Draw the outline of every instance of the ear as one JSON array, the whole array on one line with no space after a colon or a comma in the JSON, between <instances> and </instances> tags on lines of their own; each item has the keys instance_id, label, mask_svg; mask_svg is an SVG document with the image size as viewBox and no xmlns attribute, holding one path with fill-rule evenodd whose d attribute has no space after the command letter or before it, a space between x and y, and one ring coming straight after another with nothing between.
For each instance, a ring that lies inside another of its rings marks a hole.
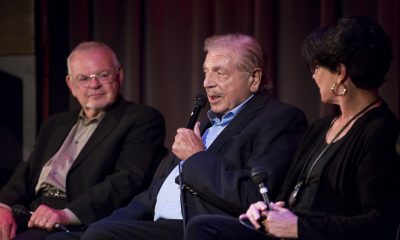
<instances>
[{"instance_id":1,"label":"ear","mask_svg":"<svg viewBox=\"0 0 400 240\"><path fill-rule=\"evenodd\" d=\"M122 86L124 78L124 73L122 65L121 67L120 65L116 71L117 73L117 79L116 79L118 82L120 86Z\"/></svg>"},{"instance_id":2,"label":"ear","mask_svg":"<svg viewBox=\"0 0 400 240\"><path fill-rule=\"evenodd\" d=\"M342 84L347 80L348 76L347 72L347 68L344 64L340 63L339 64L337 67L337 81L335 81L339 84Z\"/></svg>"},{"instance_id":3,"label":"ear","mask_svg":"<svg viewBox=\"0 0 400 240\"><path fill-rule=\"evenodd\" d=\"M66 83L68 87L70 90L71 94L75 97L76 97L75 89L72 81L73 81L71 76L69 75L67 75L65 79L66 79Z\"/></svg>"},{"instance_id":4,"label":"ear","mask_svg":"<svg viewBox=\"0 0 400 240\"><path fill-rule=\"evenodd\" d=\"M250 86L250 90L253 94L254 93L258 91L260 87L262 75L262 70L259 68L255 68L257 69L254 69L252 74L250 75L249 80Z\"/></svg>"}]
</instances>

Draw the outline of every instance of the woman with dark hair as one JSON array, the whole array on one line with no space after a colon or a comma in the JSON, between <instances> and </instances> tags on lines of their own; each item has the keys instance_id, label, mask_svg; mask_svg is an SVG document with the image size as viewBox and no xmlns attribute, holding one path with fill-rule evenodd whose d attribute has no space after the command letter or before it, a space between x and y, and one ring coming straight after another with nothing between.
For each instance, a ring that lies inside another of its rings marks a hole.
<instances>
[{"instance_id":1,"label":"woman with dark hair","mask_svg":"<svg viewBox=\"0 0 400 240\"><path fill-rule=\"evenodd\" d=\"M267 239L271 237L301 239L395 239L400 203L398 191L399 182L399 160L396 155L395 146L396 138L400 130L399 123L396 117L381 98L378 91L390 66L392 58L391 44L382 27L375 22L365 17L342 18L336 25L318 30L310 34L304 41L302 52L320 92L322 102L337 105L340 110L338 114L317 120L309 128L303 137L276 202L270 204L269 209L263 201L252 204L246 213L240 216L242 222L247 220L251 227L259 231L254 231L241 225L236 219L218 216L199 216L189 222L186 233L186 239Z\"/></svg>"}]
</instances>

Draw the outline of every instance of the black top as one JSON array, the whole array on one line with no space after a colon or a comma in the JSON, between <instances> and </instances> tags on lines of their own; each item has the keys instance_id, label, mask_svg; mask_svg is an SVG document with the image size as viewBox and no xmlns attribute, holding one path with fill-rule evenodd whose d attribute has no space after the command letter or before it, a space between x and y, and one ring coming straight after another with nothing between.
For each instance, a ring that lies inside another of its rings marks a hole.
<instances>
[{"instance_id":1,"label":"black top","mask_svg":"<svg viewBox=\"0 0 400 240\"><path fill-rule=\"evenodd\" d=\"M317 174L319 175L318 183L314 184L316 193L307 195L307 201L299 212L295 207L294 212L299 216L298 223L299 239L394 239L395 233L399 220L399 213L400 199L397 189L400 184L399 173L400 167L398 158L395 151L395 142L400 130L399 123L396 117L388 108L386 104L382 104L381 106L370 110L358 119L344 137L338 151L332 151L328 161ZM335 116L331 116L315 121L306 132L299 146L278 198L287 201L294 187L298 181L301 170L313 152L313 148L318 140L326 132Z\"/></svg>"},{"instance_id":2,"label":"black top","mask_svg":"<svg viewBox=\"0 0 400 240\"><path fill-rule=\"evenodd\" d=\"M316 144L316 151L312 155L306 166L305 170L299 180L302 182L302 186L297 195L297 200L294 205L291 206L294 211L301 212L306 212L311 210L311 204L317 190L321 175L326 165L333 156L335 152L339 150L342 142L343 138L331 144L327 151L317 160L318 155L324 150L328 145L325 140L325 135L321 134L322 141Z\"/></svg>"}]
</instances>

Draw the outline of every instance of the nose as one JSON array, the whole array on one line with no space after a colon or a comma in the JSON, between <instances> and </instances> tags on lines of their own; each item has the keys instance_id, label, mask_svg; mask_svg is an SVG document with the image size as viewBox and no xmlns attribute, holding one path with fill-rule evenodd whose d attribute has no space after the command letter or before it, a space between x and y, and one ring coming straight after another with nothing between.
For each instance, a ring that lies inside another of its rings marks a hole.
<instances>
[{"instance_id":1,"label":"nose","mask_svg":"<svg viewBox=\"0 0 400 240\"><path fill-rule=\"evenodd\" d=\"M216 85L214 79L213 80L213 75L211 72L210 74L206 74L204 79L203 84L204 88L210 88L215 86Z\"/></svg>"},{"instance_id":2,"label":"nose","mask_svg":"<svg viewBox=\"0 0 400 240\"><path fill-rule=\"evenodd\" d=\"M91 88L99 88L97 87L101 86L100 82L97 75L90 75L89 86Z\"/></svg>"}]
</instances>

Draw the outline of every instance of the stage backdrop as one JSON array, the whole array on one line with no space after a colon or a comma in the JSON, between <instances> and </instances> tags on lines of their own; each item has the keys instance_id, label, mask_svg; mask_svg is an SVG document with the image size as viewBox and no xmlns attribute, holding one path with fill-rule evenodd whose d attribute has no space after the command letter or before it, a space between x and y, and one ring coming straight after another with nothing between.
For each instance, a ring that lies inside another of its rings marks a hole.
<instances>
[{"instance_id":1,"label":"stage backdrop","mask_svg":"<svg viewBox=\"0 0 400 240\"><path fill-rule=\"evenodd\" d=\"M55 111L71 108L77 106L70 99L67 107L64 103L64 99L68 92L63 82L66 71L64 63L67 52L79 42L86 40L96 40L105 42L115 49L124 66L126 79L124 84L123 93L128 99L153 106L161 110L167 120L168 138L165 146L170 147L177 127L185 126L192 107L192 97L202 90L202 64L204 57L202 47L204 39L211 35L238 32L255 36L266 50L268 56L269 70L268 74L274 85L271 93L280 100L293 104L304 110L310 121L332 111L332 107L321 105L318 91L300 55L300 50L304 37L317 27L333 23L341 17L361 14L370 16L380 22L392 39L394 54L393 64L381 93L392 109L399 117L399 62L400 8L398 0L208 0L91 0L50 1L42 0L37 2L37 9L40 9L40 15L37 19L37 32L41 32L38 53L49 57L41 59L39 72L57 71L45 81L40 81L44 76L39 76L38 82L40 89L45 89L40 95L42 121Z\"/></svg>"}]
</instances>

